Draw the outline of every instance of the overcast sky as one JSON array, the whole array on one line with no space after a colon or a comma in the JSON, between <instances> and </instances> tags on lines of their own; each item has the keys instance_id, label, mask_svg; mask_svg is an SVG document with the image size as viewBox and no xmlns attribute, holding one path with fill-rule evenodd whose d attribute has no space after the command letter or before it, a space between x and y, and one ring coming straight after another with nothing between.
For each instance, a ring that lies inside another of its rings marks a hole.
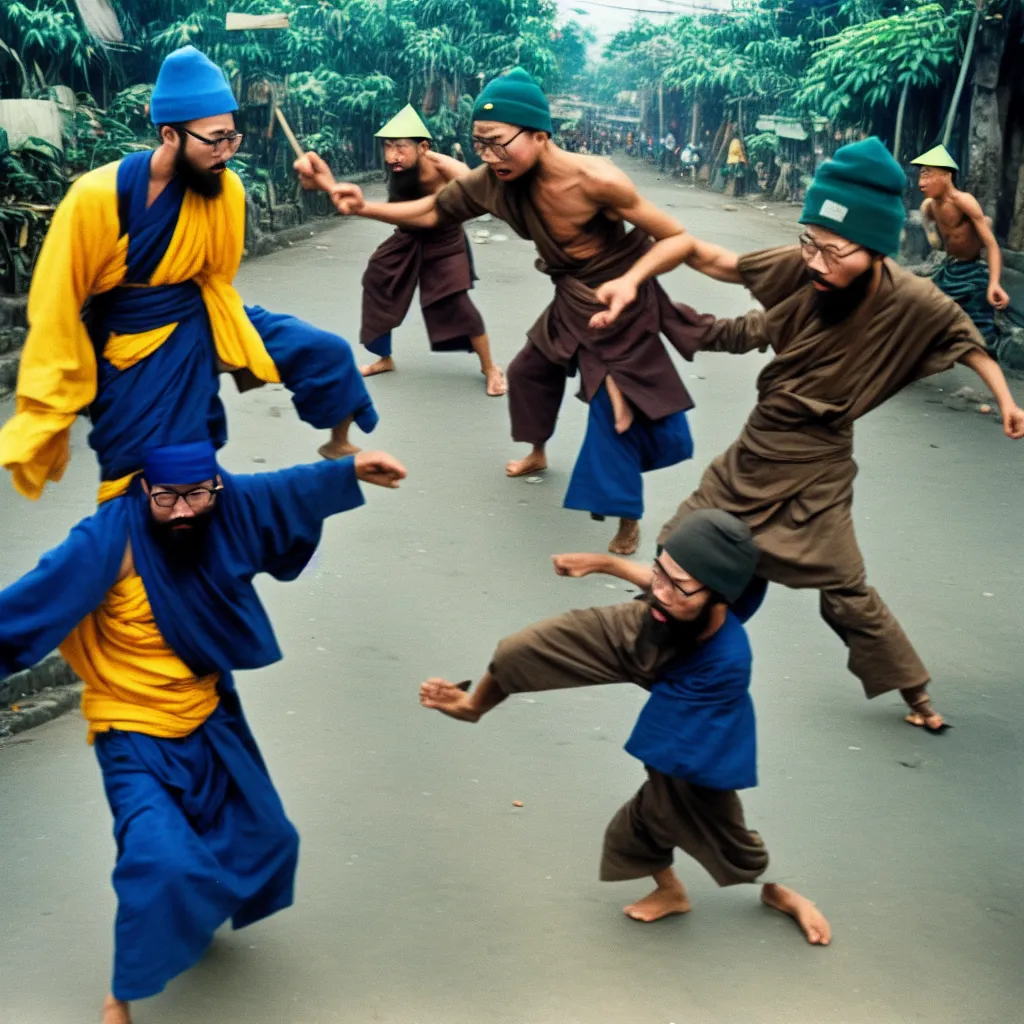
<instances>
[{"instance_id":1,"label":"overcast sky","mask_svg":"<svg viewBox=\"0 0 1024 1024\"><path fill-rule=\"evenodd\" d=\"M666 16L645 12L646 17L655 22L668 21L672 15L691 13L694 9L683 0L558 0L559 7L565 17L573 18L591 27L597 34L600 42L604 43L617 32L628 27L634 18L638 9L648 11L664 11ZM695 6L728 6L728 0L694 0ZM580 14L576 9L587 13Z\"/></svg>"}]
</instances>

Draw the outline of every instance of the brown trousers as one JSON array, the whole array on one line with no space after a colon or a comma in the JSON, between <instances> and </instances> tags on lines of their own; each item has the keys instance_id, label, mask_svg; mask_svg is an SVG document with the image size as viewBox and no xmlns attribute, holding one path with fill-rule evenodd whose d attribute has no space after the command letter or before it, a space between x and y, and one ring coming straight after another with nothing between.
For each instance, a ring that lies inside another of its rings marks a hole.
<instances>
[{"instance_id":1,"label":"brown trousers","mask_svg":"<svg viewBox=\"0 0 1024 1024\"><path fill-rule=\"evenodd\" d=\"M875 589L867 583L865 565L855 534L850 501L842 502L808 517L795 514L800 502L791 501L766 522L754 521L726 495L705 484L715 484L715 463L706 473L700 489L684 501L658 537L661 544L681 521L697 509L715 507L729 511L748 522L761 553L757 573L766 580L797 589L819 589L821 616L848 648L848 670L859 678L868 699L896 690L922 686L929 681L929 673L898 621Z\"/></svg>"},{"instance_id":2,"label":"brown trousers","mask_svg":"<svg viewBox=\"0 0 1024 1024\"><path fill-rule=\"evenodd\" d=\"M747 829L739 796L734 792L701 788L647 768L648 780L634 798L619 810L606 831L600 878L609 881L642 877L672 865L672 848L679 847L700 863L720 886L753 882L768 866L768 854L759 835ZM666 658L665 653L640 641L639 635L646 611L646 604L635 601L624 604L574 611L537 623L499 642L489 670L503 693L531 692L629 681L649 690Z\"/></svg>"},{"instance_id":3,"label":"brown trousers","mask_svg":"<svg viewBox=\"0 0 1024 1024\"><path fill-rule=\"evenodd\" d=\"M528 342L508 365L508 399L513 441L538 445L546 443L554 432L568 377L568 370L561 364L550 361L532 342Z\"/></svg>"}]
</instances>

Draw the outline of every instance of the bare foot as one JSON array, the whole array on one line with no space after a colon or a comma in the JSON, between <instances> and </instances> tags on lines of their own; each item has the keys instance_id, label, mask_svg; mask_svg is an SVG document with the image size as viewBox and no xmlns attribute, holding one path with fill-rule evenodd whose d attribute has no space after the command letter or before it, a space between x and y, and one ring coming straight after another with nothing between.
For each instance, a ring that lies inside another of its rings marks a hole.
<instances>
[{"instance_id":1,"label":"bare foot","mask_svg":"<svg viewBox=\"0 0 1024 1024\"><path fill-rule=\"evenodd\" d=\"M324 444L318 449L318 453L324 458L330 460L335 460L359 453L362 449L348 442L342 443L331 441Z\"/></svg>"},{"instance_id":2,"label":"bare foot","mask_svg":"<svg viewBox=\"0 0 1024 1024\"><path fill-rule=\"evenodd\" d=\"M492 364L488 369L480 371L486 376L486 392L489 397L499 397L505 395L507 391L507 385L504 373L501 367Z\"/></svg>"},{"instance_id":3,"label":"bare foot","mask_svg":"<svg viewBox=\"0 0 1024 1024\"><path fill-rule=\"evenodd\" d=\"M680 881L676 885L664 887L660 886L647 896L624 908L625 914L635 920L648 923L673 915L688 913L692 908L683 885Z\"/></svg>"},{"instance_id":4,"label":"bare foot","mask_svg":"<svg viewBox=\"0 0 1024 1024\"><path fill-rule=\"evenodd\" d=\"M608 549L612 554L621 555L632 555L638 550L640 535L639 522L635 520L622 518L617 533L610 543Z\"/></svg>"},{"instance_id":5,"label":"bare foot","mask_svg":"<svg viewBox=\"0 0 1024 1024\"><path fill-rule=\"evenodd\" d=\"M420 686L420 704L426 708L435 709L455 719L472 723L477 722L481 716L470 694L465 691L464 684L454 684L441 678L430 678Z\"/></svg>"},{"instance_id":6,"label":"bare foot","mask_svg":"<svg viewBox=\"0 0 1024 1024\"><path fill-rule=\"evenodd\" d=\"M548 468L546 456L543 450L535 450L523 459L509 461L506 465L506 474L510 477L517 477L544 471Z\"/></svg>"},{"instance_id":7,"label":"bare foot","mask_svg":"<svg viewBox=\"0 0 1024 1024\"><path fill-rule=\"evenodd\" d=\"M935 710L924 686L899 691L911 710L904 718L907 723L934 733L940 733L949 727Z\"/></svg>"},{"instance_id":8,"label":"bare foot","mask_svg":"<svg viewBox=\"0 0 1024 1024\"><path fill-rule=\"evenodd\" d=\"M769 883L763 886L761 896L762 902L767 906L790 916L797 922L809 943L817 945L829 945L831 938L831 930L829 924L824 916L813 902L793 890L778 884Z\"/></svg>"},{"instance_id":9,"label":"bare foot","mask_svg":"<svg viewBox=\"0 0 1024 1024\"><path fill-rule=\"evenodd\" d=\"M103 1008L102 1024L132 1024L129 1009L129 1003L115 999L113 995L109 994L106 998Z\"/></svg>"},{"instance_id":10,"label":"bare foot","mask_svg":"<svg viewBox=\"0 0 1024 1024\"><path fill-rule=\"evenodd\" d=\"M384 373L395 371L396 367L393 357L389 356L378 359L374 363L360 367L360 372L363 377L368 377Z\"/></svg>"}]
</instances>

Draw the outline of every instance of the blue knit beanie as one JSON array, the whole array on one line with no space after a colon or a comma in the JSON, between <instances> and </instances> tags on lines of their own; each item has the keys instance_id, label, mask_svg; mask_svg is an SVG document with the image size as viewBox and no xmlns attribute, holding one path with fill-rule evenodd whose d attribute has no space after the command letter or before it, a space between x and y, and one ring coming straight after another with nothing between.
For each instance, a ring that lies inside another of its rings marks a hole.
<instances>
[{"instance_id":1,"label":"blue knit beanie","mask_svg":"<svg viewBox=\"0 0 1024 1024\"><path fill-rule=\"evenodd\" d=\"M901 232L906 216L902 198L907 184L905 173L880 140L875 136L839 148L831 159L820 166L807 192L800 223L824 227L853 243L885 255L894 255L899 249Z\"/></svg>"},{"instance_id":2,"label":"blue knit beanie","mask_svg":"<svg viewBox=\"0 0 1024 1024\"><path fill-rule=\"evenodd\" d=\"M150 116L154 125L175 124L237 111L238 105L221 69L204 54L193 46L186 46L169 54L162 63L150 102Z\"/></svg>"}]
</instances>

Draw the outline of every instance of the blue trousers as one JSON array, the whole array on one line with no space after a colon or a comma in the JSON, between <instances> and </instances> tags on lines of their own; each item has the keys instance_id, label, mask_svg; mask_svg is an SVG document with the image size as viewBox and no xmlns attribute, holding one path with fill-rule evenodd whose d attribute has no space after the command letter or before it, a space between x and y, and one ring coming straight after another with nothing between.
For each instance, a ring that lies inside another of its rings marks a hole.
<instances>
[{"instance_id":1,"label":"blue trousers","mask_svg":"<svg viewBox=\"0 0 1024 1024\"><path fill-rule=\"evenodd\" d=\"M230 918L234 928L244 927L292 904L299 835L288 820L233 691L223 695L221 705L199 729L183 739L161 739L137 733L114 731L97 735L95 746L114 823L118 854L112 880L118 900L112 992L117 999L131 1001L153 996L202 957L217 929Z\"/></svg>"},{"instance_id":2,"label":"blue trousers","mask_svg":"<svg viewBox=\"0 0 1024 1024\"><path fill-rule=\"evenodd\" d=\"M606 389L603 385L590 402L587 432L573 471L564 501L565 508L587 511L594 515L641 520L644 512L642 473L671 466L691 458L693 454L693 444L685 412L680 411L658 420L651 420L634 410L634 419L630 429L621 435L615 432L613 408Z\"/></svg>"}]
</instances>

